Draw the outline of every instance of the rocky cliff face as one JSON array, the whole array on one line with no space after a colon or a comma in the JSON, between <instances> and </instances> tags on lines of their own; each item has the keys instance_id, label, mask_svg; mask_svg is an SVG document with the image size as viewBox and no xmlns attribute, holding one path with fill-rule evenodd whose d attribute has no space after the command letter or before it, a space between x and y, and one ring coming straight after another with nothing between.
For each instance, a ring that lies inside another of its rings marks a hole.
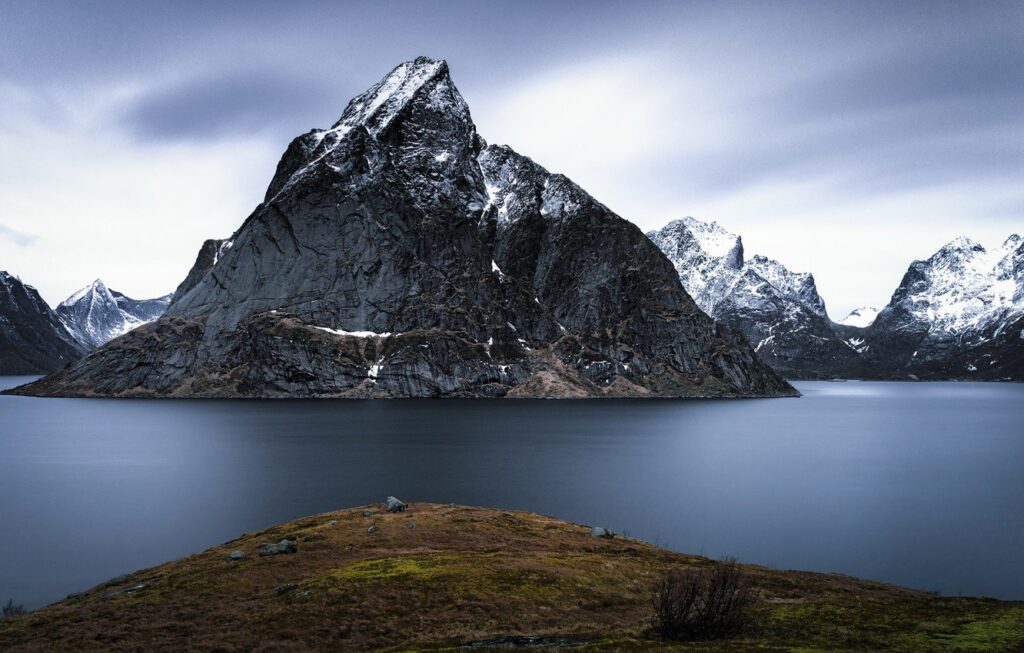
<instances>
[{"instance_id":1,"label":"rocky cliff face","mask_svg":"<svg viewBox=\"0 0 1024 653\"><path fill-rule=\"evenodd\" d=\"M1024 379L1024 244L1019 236L1013 234L998 248L992 251L967 238L959 238L947 244L927 260L913 262L889 303L863 332L865 357L894 377L985 379Z\"/></svg>"},{"instance_id":2,"label":"rocky cliff face","mask_svg":"<svg viewBox=\"0 0 1024 653\"><path fill-rule=\"evenodd\" d=\"M98 347L142 324L157 319L165 312L170 302L171 295L145 300L136 300L109 289L98 279L91 284L79 290L59 305L55 311L67 329L87 350Z\"/></svg>"},{"instance_id":3,"label":"rocky cliff face","mask_svg":"<svg viewBox=\"0 0 1024 653\"><path fill-rule=\"evenodd\" d=\"M0 270L0 375L28 375L49 373L79 359L85 354L85 350L66 329L58 317L33 287L22 283L19 279Z\"/></svg>"},{"instance_id":4,"label":"rocky cliff face","mask_svg":"<svg viewBox=\"0 0 1024 653\"><path fill-rule=\"evenodd\" d=\"M742 335L707 318L684 291L670 262L636 227L612 213L565 177L553 174L506 147L487 146L479 136L444 62L422 58L400 65L375 86L351 101L337 124L299 136L289 145L260 204L228 242L207 241L163 317L108 344L74 367L21 390L31 394L131 396L324 396L369 397L486 396L557 397L632 396L750 396L794 394L792 388L758 360Z\"/></svg>"},{"instance_id":5,"label":"rocky cliff face","mask_svg":"<svg viewBox=\"0 0 1024 653\"><path fill-rule=\"evenodd\" d=\"M650 232L648 236L666 255L673 264L683 285L703 310L716 319L741 331L751 342L759 356L781 374L796 378L827 378L859 374L861 362L856 351L834 331L811 274L792 272L776 261L759 255L745 260L741 238L717 225L689 217L671 222L660 230Z\"/></svg>"}]
</instances>

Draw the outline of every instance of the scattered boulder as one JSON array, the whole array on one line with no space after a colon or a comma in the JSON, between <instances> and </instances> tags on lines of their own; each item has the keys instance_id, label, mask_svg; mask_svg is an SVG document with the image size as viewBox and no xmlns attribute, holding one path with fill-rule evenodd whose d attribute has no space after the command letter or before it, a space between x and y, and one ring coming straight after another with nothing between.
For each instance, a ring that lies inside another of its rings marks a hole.
<instances>
[{"instance_id":1,"label":"scattered boulder","mask_svg":"<svg viewBox=\"0 0 1024 653\"><path fill-rule=\"evenodd\" d=\"M160 580L161 576L153 576L135 584L125 588L115 590L111 590L104 593L104 597L108 598L122 594L129 594L137 592L146 588ZM111 583L106 584L110 585Z\"/></svg>"},{"instance_id":2,"label":"scattered boulder","mask_svg":"<svg viewBox=\"0 0 1024 653\"><path fill-rule=\"evenodd\" d=\"M609 539L615 538L615 533L609 529L603 527L595 526L590 529L590 537L599 537Z\"/></svg>"},{"instance_id":3,"label":"scattered boulder","mask_svg":"<svg viewBox=\"0 0 1024 653\"><path fill-rule=\"evenodd\" d=\"M229 553L227 557L228 561L238 561L243 560L246 556L244 552L239 550L236 550Z\"/></svg>"},{"instance_id":4,"label":"scattered boulder","mask_svg":"<svg viewBox=\"0 0 1024 653\"><path fill-rule=\"evenodd\" d=\"M389 513L405 512L407 508L407 504L393 496L388 496L386 501L387 511Z\"/></svg>"},{"instance_id":5,"label":"scattered boulder","mask_svg":"<svg viewBox=\"0 0 1024 653\"><path fill-rule=\"evenodd\" d=\"M367 533L371 534L377 531L378 529L377 525L375 524L374 524L369 527L368 526Z\"/></svg>"},{"instance_id":6,"label":"scattered boulder","mask_svg":"<svg viewBox=\"0 0 1024 653\"><path fill-rule=\"evenodd\" d=\"M331 520L327 522L328 527L329 526L334 526L337 524L337 520Z\"/></svg>"},{"instance_id":7,"label":"scattered boulder","mask_svg":"<svg viewBox=\"0 0 1024 653\"><path fill-rule=\"evenodd\" d=\"M274 588L274 596L280 596L286 593L297 589L298 585L294 583L287 583Z\"/></svg>"},{"instance_id":8,"label":"scattered boulder","mask_svg":"<svg viewBox=\"0 0 1024 653\"><path fill-rule=\"evenodd\" d=\"M362 513L364 517L370 517L374 515L375 513L371 510L367 509L362 511Z\"/></svg>"},{"instance_id":9,"label":"scattered boulder","mask_svg":"<svg viewBox=\"0 0 1024 653\"><path fill-rule=\"evenodd\" d=\"M261 547L259 555L262 556L268 556L284 554L292 554L296 553L298 548L296 543L293 540L283 539L281 541L275 544L265 544Z\"/></svg>"}]
</instances>

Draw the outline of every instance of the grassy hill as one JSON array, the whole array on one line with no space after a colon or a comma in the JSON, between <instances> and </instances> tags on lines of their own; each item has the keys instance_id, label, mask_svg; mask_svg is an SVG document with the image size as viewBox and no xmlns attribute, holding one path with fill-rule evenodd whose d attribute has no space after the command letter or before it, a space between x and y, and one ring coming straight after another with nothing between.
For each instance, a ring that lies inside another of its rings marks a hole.
<instances>
[{"instance_id":1,"label":"grassy hill","mask_svg":"<svg viewBox=\"0 0 1024 653\"><path fill-rule=\"evenodd\" d=\"M582 651L655 650L704 651L1024 651L1024 603L971 598L949 598L850 577L742 566L757 593L753 625L742 635L730 640L690 644L662 642L650 635L651 587L669 569L717 564L705 558L670 552L633 539L591 537L588 527L530 513L414 503L406 513L384 514L381 504L300 519L214 547L199 554L122 577L26 615L0 621L0 650L313 650L356 651L453 650L465 645L496 646L495 638L538 637L533 643ZM261 546L287 538L297 543L297 552L260 556ZM228 559L237 550L245 554L241 560Z\"/></svg>"}]
</instances>

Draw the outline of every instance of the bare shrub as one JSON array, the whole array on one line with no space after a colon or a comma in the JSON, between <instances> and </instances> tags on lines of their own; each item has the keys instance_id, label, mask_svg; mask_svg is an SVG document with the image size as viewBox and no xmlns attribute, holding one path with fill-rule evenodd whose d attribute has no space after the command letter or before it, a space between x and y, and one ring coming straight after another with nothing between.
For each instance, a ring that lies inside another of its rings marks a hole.
<instances>
[{"instance_id":1,"label":"bare shrub","mask_svg":"<svg viewBox=\"0 0 1024 653\"><path fill-rule=\"evenodd\" d=\"M13 599L9 599L7 603L0 610L0 618L9 618L25 614L26 612L23 605L13 603Z\"/></svg>"},{"instance_id":2,"label":"bare shrub","mask_svg":"<svg viewBox=\"0 0 1024 653\"><path fill-rule=\"evenodd\" d=\"M673 570L665 574L657 583L653 591L652 602L654 610L653 629L661 638L679 641L696 641L726 638L740 633L750 622L750 608L756 599L744 574L734 559L726 559L712 567L695 569Z\"/></svg>"}]
</instances>

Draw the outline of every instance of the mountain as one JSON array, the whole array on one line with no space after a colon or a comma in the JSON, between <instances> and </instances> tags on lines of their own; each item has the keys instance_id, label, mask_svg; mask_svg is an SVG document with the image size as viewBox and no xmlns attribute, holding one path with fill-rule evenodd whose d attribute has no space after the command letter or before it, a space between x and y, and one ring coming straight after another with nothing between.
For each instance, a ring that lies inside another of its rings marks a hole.
<instances>
[{"instance_id":1,"label":"mountain","mask_svg":"<svg viewBox=\"0 0 1024 653\"><path fill-rule=\"evenodd\" d=\"M784 376L799 378L827 378L856 374L861 360L856 351L834 331L811 274L792 272L777 261L758 255L745 260L741 238L727 231L715 222L707 223L690 217L669 222L664 228L646 234L672 262L684 287L704 311L717 320L741 331L753 345L760 358Z\"/></svg>"},{"instance_id":2,"label":"mountain","mask_svg":"<svg viewBox=\"0 0 1024 653\"><path fill-rule=\"evenodd\" d=\"M913 262L887 305L863 333L866 344L865 357L893 377L988 379L1024 379L1024 244L1019 236L1013 234L998 248L991 251L970 239L961 237L950 242L926 260Z\"/></svg>"},{"instance_id":3,"label":"mountain","mask_svg":"<svg viewBox=\"0 0 1024 653\"><path fill-rule=\"evenodd\" d=\"M226 244L208 240L164 316L106 345L70 369L18 390L26 394L102 396L567 397L624 396L742 396L793 395L796 391L758 360L741 334L708 318L685 292L670 262L635 226L611 212L566 177L552 173L505 146L488 146L479 135L444 62L420 57L398 67L350 103L333 127L310 131L291 142L278 165L264 199Z\"/></svg>"},{"instance_id":4,"label":"mountain","mask_svg":"<svg viewBox=\"0 0 1024 653\"><path fill-rule=\"evenodd\" d=\"M66 329L58 317L33 287L22 283L18 278L0 270L0 375L28 375L49 373L83 357L85 350Z\"/></svg>"},{"instance_id":5,"label":"mountain","mask_svg":"<svg viewBox=\"0 0 1024 653\"><path fill-rule=\"evenodd\" d=\"M89 349L101 346L107 342L145 323L155 320L164 313L171 300L171 295L145 300L135 300L109 288L98 278L91 284L79 290L59 305L56 310L57 315L76 339Z\"/></svg>"},{"instance_id":6,"label":"mountain","mask_svg":"<svg viewBox=\"0 0 1024 653\"><path fill-rule=\"evenodd\" d=\"M861 306L851 311L848 315L837 322L837 324L853 327L862 328L866 328L872 323L879 313L879 309L871 306Z\"/></svg>"}]
</instances>

